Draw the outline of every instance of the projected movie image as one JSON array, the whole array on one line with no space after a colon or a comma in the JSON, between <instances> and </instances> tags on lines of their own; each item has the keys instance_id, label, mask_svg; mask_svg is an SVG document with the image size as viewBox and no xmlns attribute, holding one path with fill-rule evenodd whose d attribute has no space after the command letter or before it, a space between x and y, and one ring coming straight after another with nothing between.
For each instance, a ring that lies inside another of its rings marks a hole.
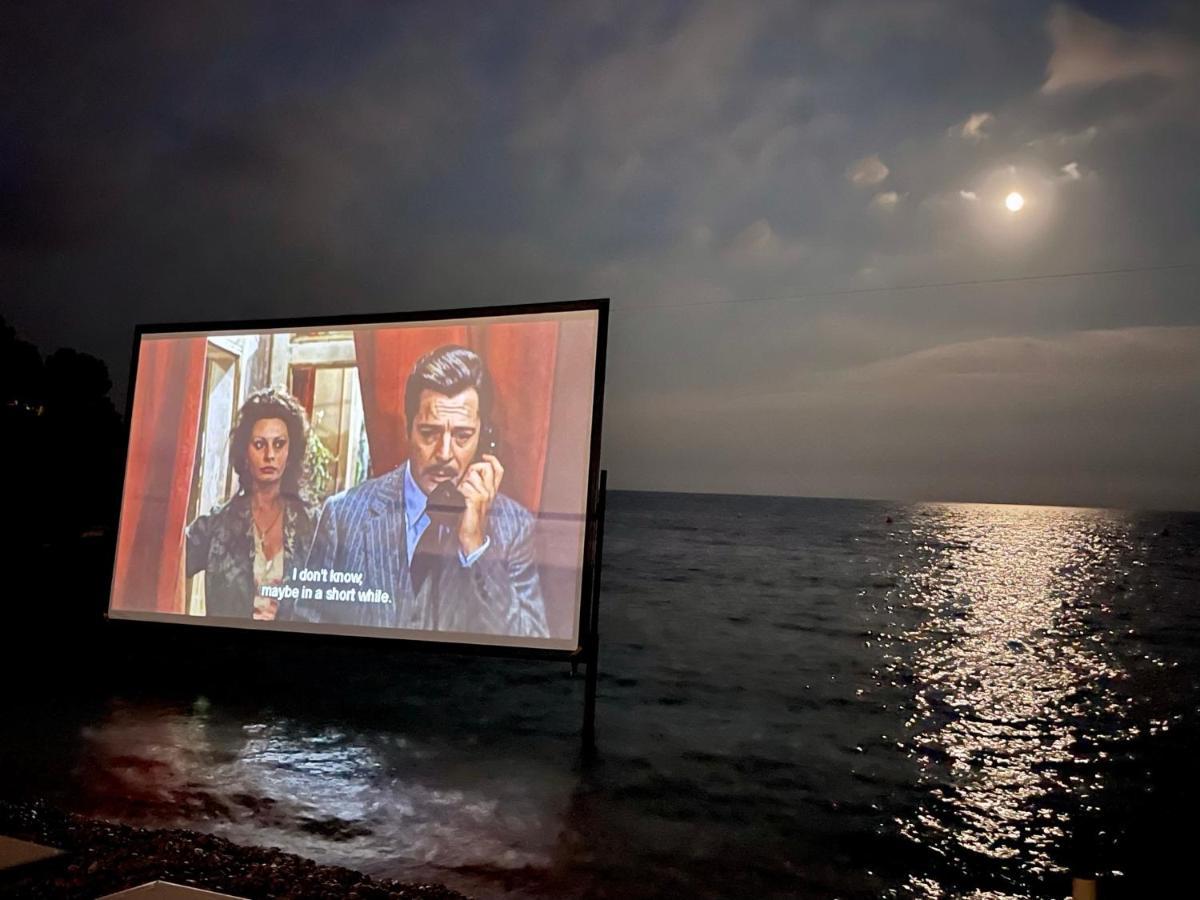
<instances>
[{"instance_id":1,"label":"projected movie image","mask_svg":"<svg viewBox=\"0 0 1200 900\"><path fill-rule=\"evenodd\" d=\"M140 338L120 527L109 611L111 617L272 629L564 649L578 646L599 321L596 308L421 323L376 324L297 330L143 333Z\"/></svg>"}]
</instances>

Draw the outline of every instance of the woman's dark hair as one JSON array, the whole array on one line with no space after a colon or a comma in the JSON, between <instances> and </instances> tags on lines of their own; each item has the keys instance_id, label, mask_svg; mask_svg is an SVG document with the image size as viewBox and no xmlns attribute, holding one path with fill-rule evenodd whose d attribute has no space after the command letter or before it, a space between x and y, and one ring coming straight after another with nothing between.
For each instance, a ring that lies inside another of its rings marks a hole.
<instances>
[{"instance_id":1,"label":"woman's dark hair","mask_svg":"<svg viewBox=\"0 0 1200 900\"><path fill-rule=\"evenodd\" d=\"M240 489L247 492L253 479L248 469L247 452L255 423L263 419L280 419L286 424L288 435L288 459L281 481L281 493L302 498L304 462L307 448L308 425L305 410L291 394L284 390L272 387L259 390L251 394L239 410L230 441L230 464L238 476Z\"/></svg>"},{"instance_id":2,"label":"woman's dark hair","mask_svg":"<svg viewBox=\"0 0 1200 900\"><path fill-rule=\"evenodd\" d=\"M469 388L476 388L479 401L479 413L482 424L491 424L492 388L490 379L481 358L471 350L457 345L446 345L433 350L418 359L406 382L405 395L405 407L406 427L410 433L417 414L422 391L428 389L451 397Z\"/></svg>"}]
</instances>

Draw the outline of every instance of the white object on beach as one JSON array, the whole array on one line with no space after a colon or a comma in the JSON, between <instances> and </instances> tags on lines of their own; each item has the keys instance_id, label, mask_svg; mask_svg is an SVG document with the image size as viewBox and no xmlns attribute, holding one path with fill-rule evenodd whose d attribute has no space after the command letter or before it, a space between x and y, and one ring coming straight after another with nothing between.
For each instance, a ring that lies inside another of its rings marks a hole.
<instances>
[{"instance_id":1,"label":"white object on beach","mask_svg":"<svg viewBox=\"0 0 1200 900\"><path fill-rule=\"evenodd\" d=\"M162 881L156 881L104 896L98 900L150 900L246 900L235 896Z\"/></svg>"},{"instance_id":2,"label":"white object on beach","mask_svg":"<svg viewBox=\"0 0 1200 900\"><path fill-rule=\"evenodd\" d=\"M61 854L62 850L8 837L0 836L0 871L7 870L52 858Z\"/></svg>"}]
</instances>

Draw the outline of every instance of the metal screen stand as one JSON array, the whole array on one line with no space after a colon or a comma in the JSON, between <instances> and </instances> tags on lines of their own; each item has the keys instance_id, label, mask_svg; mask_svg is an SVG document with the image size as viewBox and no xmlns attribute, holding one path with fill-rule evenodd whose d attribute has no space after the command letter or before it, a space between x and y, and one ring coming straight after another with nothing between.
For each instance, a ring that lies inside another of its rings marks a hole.
<instances>
[{"instance_id":1,"label":"metal screen stand","mask_svg":"<svg viewBox=\"0 0 1200 900\"><path fill-rule=\"evenodd\" d=\"M591 759L595 754L595 710L598 674L598 660L599 636L598 632L604 527L606 504L606 489L607 471L601 469L595 514L595 550L593 558L593 573L589 609L589 619L583 651L584 662L586 666L582 739L583 759Z\"/></svg>"}]
</instances>

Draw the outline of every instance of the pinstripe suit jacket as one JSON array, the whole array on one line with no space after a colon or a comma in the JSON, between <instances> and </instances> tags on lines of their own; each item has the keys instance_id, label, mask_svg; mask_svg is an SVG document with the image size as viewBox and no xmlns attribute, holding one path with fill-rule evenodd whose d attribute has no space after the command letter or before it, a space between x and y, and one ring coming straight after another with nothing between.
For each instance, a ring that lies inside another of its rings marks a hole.
<instances>
[{"instance_id":1,"label":"pinstripe suit jacket","mask_svg":"<svg viewBox=\"0 0 1200 900\"><path fill-rule=\"evenodd\" d=\"M500 493L489 508L486 529L491 545L472 566L462 566L456 551L445 560L437 577L429 579L419 593L415 592L410 575L406 541L404 465L329 498L322 510L306 567L363 574L362 590L387 591L389 602L298 599L280 610L280 617L331 624L548 638L545 608L536 565L533 535L533 517L522 505Z\"/></svg>"}]
</instances>

